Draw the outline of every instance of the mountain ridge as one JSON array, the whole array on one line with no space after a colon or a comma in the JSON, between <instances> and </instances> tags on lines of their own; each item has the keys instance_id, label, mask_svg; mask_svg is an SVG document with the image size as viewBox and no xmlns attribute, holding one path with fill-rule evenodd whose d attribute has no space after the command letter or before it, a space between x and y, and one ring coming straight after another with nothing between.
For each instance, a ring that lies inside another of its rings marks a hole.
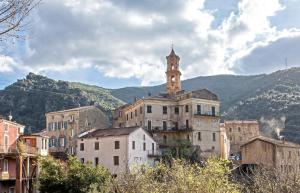
<instances>
[{"instance_id":1,"label":"mountain ridge","mask_svg":"<svg viewBox=\"0 0 300 193\"><path fill-rule=\"evenodd\" d=\"M221 104L222 119L256 119L260 120L263 132L268 135L285 135L289 139L296 142L300 142L300 111L299 113L300 103L300 68L293 68L277 71L269 74L251 75L246 76L242 75L228 75L200 76L182 81L182 87L187 91L196 90L204 88L208 89L220 96ZM137 97L141 98L146 96L150 93L156 95L165 91L165 84L155 86L139 87L128 87L117 89L109 89L93 85L84 84L79 82L72 82L55 80L42 76L29 73L25 79L19 80L0 91L0 114L6 115L12 110L16 121L27 125L37 130L43 129L45 123L44 116L45 112L58 110L86 105L95 104L106 113L107 116L111 118L111 110L125 103L131 102Z\"/></svg>"}]
</instances>

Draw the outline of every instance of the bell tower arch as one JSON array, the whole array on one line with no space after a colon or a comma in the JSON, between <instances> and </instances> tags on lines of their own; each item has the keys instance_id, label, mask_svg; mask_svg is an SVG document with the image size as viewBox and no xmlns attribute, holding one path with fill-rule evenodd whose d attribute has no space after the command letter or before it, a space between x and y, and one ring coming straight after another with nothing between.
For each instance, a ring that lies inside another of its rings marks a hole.
<instances>
[{"instance_id":1,"label":"bell tower arch","mask_svg":"<svg viewBox=\"0 0 300 193\"><path fill-rule=\"evenodd\" d=\"M180 79L181 73L179 69L179 65L180 57L174 53L176 52L174 50L173 47L169 55L167 57L166 55L167 63L167 69L166 73L167 79L167 91L169 95L173 95L177 93L179 91L181 91L181 81Z\"/></svg>"}]
</instances>

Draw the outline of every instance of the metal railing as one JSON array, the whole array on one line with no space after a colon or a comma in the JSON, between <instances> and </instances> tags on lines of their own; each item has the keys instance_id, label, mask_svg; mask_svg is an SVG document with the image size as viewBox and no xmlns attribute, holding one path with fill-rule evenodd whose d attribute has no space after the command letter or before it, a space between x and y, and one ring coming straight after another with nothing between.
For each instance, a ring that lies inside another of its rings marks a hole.
<instances>
[{"instance_id":1,"label":"metal railing","mask_svg":"<svg viewBox=\"0 0 300 193\"><path fill-rule=\"evenodd\" d=\"M194 113L194 115L198 116L196 115L201 116L207 116L218 117L219 115L219 113L205 112L206 113L202 112L198 112Z\"/></svg>"},{"instance_id":2,"label":"metal railing","mask_svg":"<svg viewBox=\"0 0 300 193\"><path fill-rule=\"evenodd\" d=\"M163 153L159 150L148 150L147 152L148 156L154 156L152 157L157 156L161 156L162 154Z\"/></svg>"}]
</instances>

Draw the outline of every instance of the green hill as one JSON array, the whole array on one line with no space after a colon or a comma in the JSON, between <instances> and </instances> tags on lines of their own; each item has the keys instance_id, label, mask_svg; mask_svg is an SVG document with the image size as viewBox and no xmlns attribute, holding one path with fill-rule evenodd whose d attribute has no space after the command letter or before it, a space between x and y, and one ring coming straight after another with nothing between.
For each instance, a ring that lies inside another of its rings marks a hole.
<instances>
[{"instance_id":1,"label":"green hill","mask_svg":"<svg viewBox=\"0 0 300 193\"><path fill-rule=\"evenodd\" d=\"M97 106L110 117L112 112L110 110L123 104L123 102L111 95L109 90L95 86L85 85L85 84L62 81L56 81L43 76L37 75L31 73L27 75L25 79L19 80L11 85L0 91L0 114L4 115L8 115L11 110L15 121L24 124L33 131L39 131L45 127L45 113L47 112L84 106L93 104Z\"/></svg>"}]
</instances>

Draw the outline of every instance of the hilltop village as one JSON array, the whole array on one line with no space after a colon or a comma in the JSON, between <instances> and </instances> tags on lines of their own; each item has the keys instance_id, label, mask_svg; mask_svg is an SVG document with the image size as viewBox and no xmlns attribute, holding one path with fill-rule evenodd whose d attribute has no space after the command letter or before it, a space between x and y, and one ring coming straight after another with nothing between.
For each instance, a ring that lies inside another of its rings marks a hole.
<instances>
[{"instance_id":1,"label":"hilltop village","mask_svg":"<svg viewBox=\"0 0 300 193\"><path fill-rule=\"evenodd\" d=\"M209 158L216 157L227 160L231 160L235 167L259 165L270 168L276 168L283 172L300 171L300 145L286 141L284 137L279 140L266 137L260 133L259 124L257 120L221 120L220 110L221 106L219 96L206 89L202 89L188 92L184 91L181 85L180 58L173 49L166 58L167 62L166 77L166 92L154 97L150 94L142 98L136 98L133 103L124 105L112 111L112 123L105 119L102 111L95 106L86 106L46 113L46 122L45 129L41 132L28 135L24 134L25 126L14 122L12 115L0 118L0 191L9 193L37 192L35 184L40 171L36 160L41 156L51 156L62 161L67 160L69 156L75 156L83 163L91 162L95 166L100 165L108 169L112 176L117 177L125 173L130 172L133 166L145 164L152 166L165 161L167 157L183 158L182 151L183 147L191 150L193 159L203 163Z\"/></svg>"}]
</instances>

